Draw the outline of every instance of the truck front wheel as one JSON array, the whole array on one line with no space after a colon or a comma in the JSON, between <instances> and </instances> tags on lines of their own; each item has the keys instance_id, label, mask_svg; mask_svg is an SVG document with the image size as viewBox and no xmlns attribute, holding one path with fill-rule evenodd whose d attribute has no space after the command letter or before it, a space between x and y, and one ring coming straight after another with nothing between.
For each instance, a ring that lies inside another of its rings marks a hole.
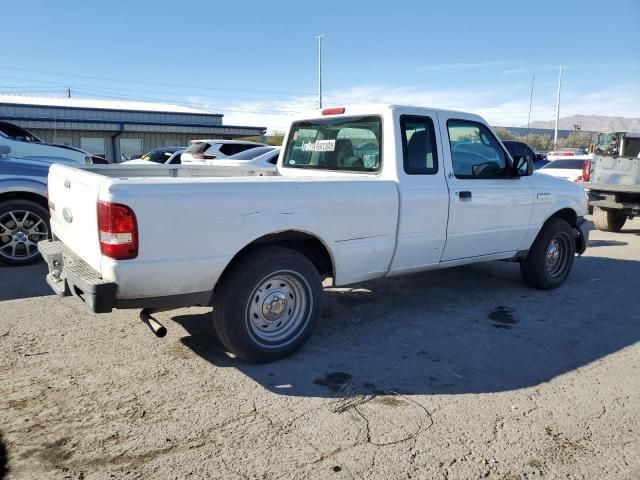
<instances>
[{"instance_id":1,"label":"truck front wheel","mask_svg":"<svg viewBox=\"0 0 640 480\"><path fill-rule=\"evenodd\" d=\"M224 346L239 358L249 361L260 362L272 361L289 355L301 347L309 337L319 314L322 292L320 275L312 262L299 252L283 247L270 246L256 249L245 254L236 261L222 279L213 299L213 318L215 330Z\"/></svg>"},{"instance_id":2,"label":"truck front wheel","mask_svg":"<svg viewBox=\"0 0 640 480\"><path fill-rule=\"evenodd\" d=\"M554 289L563 284L570 272L573 264L575 252L575 237L571 226L564 219L556 218L549 221L538 235L527 255L520 263L521 273L525 283L532 287L544 290Z\"/></svg>"},{"instance_id":3,"label":"truck front wheel","mask_svg":"<svg viewBox=\"0 0 640 480\"><path fill-rule=\"evenodd\" d=\"M626 221L627 217L622 211L616 210L605 209L596 206L594 209L594 224L598 230L610 232L620 232Z\"/></svg>"}]
</instances>

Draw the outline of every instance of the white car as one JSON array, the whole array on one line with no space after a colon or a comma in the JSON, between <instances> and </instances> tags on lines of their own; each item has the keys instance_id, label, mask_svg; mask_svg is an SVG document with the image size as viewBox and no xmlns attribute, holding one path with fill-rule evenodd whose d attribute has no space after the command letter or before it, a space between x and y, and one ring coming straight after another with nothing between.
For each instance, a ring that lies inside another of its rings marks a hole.
<instances>
[{"instance_id":1,"label":"white car","mask_svg":"<svg viewBox=\"0 0 640 480\"><path fill-rule=\"evenodd\" d=\"M56 159L65 160L70 160L79 163L92 163L92 156L87 152L73 146L52 144L45 142L30 132L18 126L4 121L0 121L0 144L10 148L10 154L12 158L28 158L35 159L42 158L48 162L55 161Z\"/></svg>"},{"instance_id":2,"label":"white car","mask_svg":"<svg viewBox=\"0 0 640 480\"><path fill-rule=\"evenodd\" d=\"M181 161L184 163L228 157L246 150L261 146L265 146L265 144L256 142L237 140L205 139L199 140L192 140L189 146L181 156Z\"/></svg>"},{"instance_id":3,"label":"white car","mask_svg":"<svg viewBox=\"0 0 640 480\"><path fill-rule=\"evenodd\" d=\"M279 157L276 176L228 176L229 168L218 168L224 177L209 170L217 167L52 166L49 176L49 199L52 210L51 225L55 240L38 244L49 266L48 283L58 295L75 295L95 312L106 313L115 308L144 308L141 316L158 336L167 330L150 317L150 309L168 309L199 305L213 305L213 323L223 345L238 357L252 361L267 361L287 356L304 344L321 312L322 278L331 278L337 287L374 279L492 260L518 261L525 284L544 290L559 287L568 277L576 255L584 252L588 242L587 198L582 187L547 175L533 175L533 159L524 156L512 158L483 118L467 113L394 105L326 109L293 121Z\"/></svg>"},{"instance_id":4,"label":"white car","mask_svg":"<svg viewBox=\"0 0 640 480\"><path fill-rule=\"evenodd\" d=\"M587 168L587 179L588 177L588 170L591 157L585 155L581 155L552 160L537 171L541 174L549 175L561 178L573 182L579 183L584 181L585 175L585 168Z\"/></svg>"},{"instance_id":5,"label":"white car","mask_svg":"<svg viewBox=\"0 0 640 480\"><path fill-rule=\"evenodd\" d=\"M215 160L205 160L201 162L191 162L188 164L201 164L219 167L242 168L259 175L275 175L277 172L276 165L280 151L280 147L256 147L226 158L222 158ZM256 155L258 153L262 154Z\"/></svg>"}]
</instances>

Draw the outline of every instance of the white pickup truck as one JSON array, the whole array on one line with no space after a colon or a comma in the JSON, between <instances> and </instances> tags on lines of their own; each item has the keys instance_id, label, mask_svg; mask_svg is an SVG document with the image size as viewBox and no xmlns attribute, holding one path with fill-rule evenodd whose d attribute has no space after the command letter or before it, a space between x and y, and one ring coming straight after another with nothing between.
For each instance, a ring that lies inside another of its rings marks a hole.
<instances>
[{"instance_id":1,"label":"white pickup truck","mask_svg":"<svg viewBox=\"0 0 640 480\"><path fill-rule=\"evenodd\" d=\"M584 253L588 240L587 198L581 186L561 179L532 173L532 158L512 158L482 118L467 113L402 106L360 106L322 110L292 123L279 158L277 176L217 176L203 168L155 166L134 170L116 166L52 166L49 176L49 202L54 240L38 244L49 266L48 282L59 295L77 295L96 313L110 312L114 308L168 309L199 305L213 305L213 323L222 343L238 357L251 361L268 361L288 355L305 343L319 315L323 278L331 278L337 287L373 279L491 260L518 260L525 283L544 290L560 286L569 274L576 254Z\"/></svg>"}]
</instances>

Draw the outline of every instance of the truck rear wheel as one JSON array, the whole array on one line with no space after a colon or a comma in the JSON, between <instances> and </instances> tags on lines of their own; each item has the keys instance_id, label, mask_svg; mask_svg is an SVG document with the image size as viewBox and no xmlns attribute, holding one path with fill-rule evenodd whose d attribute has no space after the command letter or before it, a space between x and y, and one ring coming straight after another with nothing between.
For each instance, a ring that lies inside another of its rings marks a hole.
<instances>
[{"instance_id":1,"label":"truck rear wheel","mask_svg":"<svg viewBox=\"0 0 640 480\"><path fill-rule=\"evenodd\" d=\"M37 262L40 258L37 246L38 242L49 238L49 212L39 204L29 200L15 199L0 203L0 260L6 263L18 266L31 264Z\"/></svg>"},{"instance_id":2,"label":"truck rear wheel","mask_svg":"<svg viewBox=\"0 0 640 480\"><path fill-rule=\"evenodd\" d=\"M575 253L575 235L570 225L564 219L556 218L549 221L538 235L527 255L520 263L522 277L527 285L538 289L547 290L556 288L563 284L570 272L573 264Z\"/></svg>"},{"instance_id":3,"label":"truck rear wheel","mask_svg":"<svg viewBox=\"0 0 640 480\"><path fill-rule=\"evenodd\" d=\"M605 209L596 206L594 209L594 222L597 229L602 231L613 232L620 232L626 221L627 217L622 211L616 210Z\"/></svg>"},{"instance_id":4,"label":"truck rear wheel","mask_svg":"<svg viewBox=\"0 0 640 480\"><path fill-rule=\"evenodd\" d=\"M245 361L264 362L286 357L301 347L309 337L319 314L322 292L321 276L311 261L297 251L281 247L263 247L252 251L241 257L224 276L214 296L213 307L214 327L223 345L232 353Z\"/></svg>"}]
</instances>

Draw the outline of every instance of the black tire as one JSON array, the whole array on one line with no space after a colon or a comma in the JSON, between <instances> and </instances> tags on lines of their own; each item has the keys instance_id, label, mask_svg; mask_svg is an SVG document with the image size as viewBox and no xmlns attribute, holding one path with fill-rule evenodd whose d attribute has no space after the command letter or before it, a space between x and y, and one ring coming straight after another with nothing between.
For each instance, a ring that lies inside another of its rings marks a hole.
<instances>
[{"instance_id":1,"label":"black tire","mask_svg":"<svg viewBox=\"0 0 640 480\"><path fill-rule=\"evenodd\" d=\"M570 272L573 264L575 253L575 235L571 226L563 219L556 218L549 221L538 235L527 255L520 263L521 274L526 284L536 289L548 290L556 288L563 284Z\"/></svg>"},{"instance_id":2,"label":"black tire","mask_svg":"<svg viewBox=\"0 0 640 480\"><path fill-rule=\"evenodd\" d=\"M626 221L627 217L622 211L616 210L605 209L596 206L593 213L595 226L599 230L609 232L620 232Z\"/></svg>"},{"instance_id":3,"label":"black tire","mask_svg":"<svg viewBox=\"0 0 640 480\"><path fill-rule=\"evenodd\" d=\"M29 200L15 199L0 203L0 261L11 265L20 266L32 264L38 262L41 258L36 246L38 241L49 239L50 233L49 211L37 203Z\"/></svg>"},{"instance_id":4,"label":"black tire","mask_svg":"<svg viewBox=\"0 0 640 480\"><path fill-rule=\"evenodd\" d=\"M311 261L299 252L283 247L269 246L253 250L240 257L223 276L213 299L213 319L215 330L224 346L237 357L250 362L267 362L288 356L300 348L311 335L321 308L322 286L320 275Z\"/></svg>"}]
</instances>

